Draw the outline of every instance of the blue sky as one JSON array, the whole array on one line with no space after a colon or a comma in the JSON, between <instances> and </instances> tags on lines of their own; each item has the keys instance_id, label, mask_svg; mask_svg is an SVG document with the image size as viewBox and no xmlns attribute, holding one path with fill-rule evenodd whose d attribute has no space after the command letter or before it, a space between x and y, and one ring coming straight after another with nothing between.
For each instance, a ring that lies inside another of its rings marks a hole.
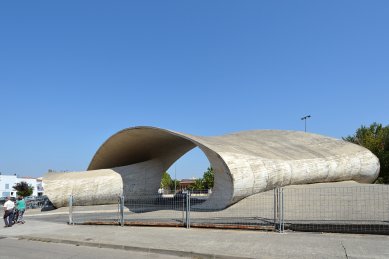
<instances>
[{"instance_id":1,"label":"blue sky","mask_svg":"<svg viewBox=\"0 0 389 259\"><path fill-rule=\"evenodd\" d=\"M1 1L0 9L0 172L17 174L23 176L42 176L48 169L65 170L84 170L100 145L111 135L124 128L141 125L155 126L197 135L219 135L247 129L273 129L304 130L304 124L300 118L309 113L312 117L308 122L308 131L338 138L354 133L358 126L378 122L388 125L389 96L389 1L384 1ZM193 151L176 164L177 178L201 176L209 164L200 151Z\"/></svg>"}]
</instances>

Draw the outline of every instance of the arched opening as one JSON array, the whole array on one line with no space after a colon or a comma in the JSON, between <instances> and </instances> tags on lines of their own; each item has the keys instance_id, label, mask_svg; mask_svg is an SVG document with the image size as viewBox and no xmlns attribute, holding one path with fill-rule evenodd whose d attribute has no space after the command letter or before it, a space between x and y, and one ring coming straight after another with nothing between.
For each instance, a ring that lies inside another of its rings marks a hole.
<instances>
[{"instance_id":1,"label":"arched opening","mask_svg":"<svg viewBox=\"0 0 389 259\"><path fill-rule=\"evenodd\" d=\"M213 207L223 207L231 201L232 197L232 180L227 166L221 157L214 151L208 148L201 142L207 142L198 137L150 127L137 127L124 130L114 135L103 144L96 153L89 166L88 170L105 169L110 168L121 176L123 180L123 194L129 197L132 196L156 194L159 188L163 172L166 172L171 166L188 152L193 149L203 152L209 163L213 168L215 173L214 188L205 205L212 204Z\"/></svg>"},{"instance_id":2,"label":"arched opening","mask_svg":"<svg viewBox=\"0 0 389 259\"><path fill-rule=\"evenodd\" d=\"M166 172L170 177L172 181L172 185L169 191L174 192L181 191L193 186L196 180L203 179L203 176L209 167L211 167L210 162L204 153L199 147L196 147L186 153L173 163ZM197 190L199 190L200 186L193 187Z\"/></svg>"}]
</instances>

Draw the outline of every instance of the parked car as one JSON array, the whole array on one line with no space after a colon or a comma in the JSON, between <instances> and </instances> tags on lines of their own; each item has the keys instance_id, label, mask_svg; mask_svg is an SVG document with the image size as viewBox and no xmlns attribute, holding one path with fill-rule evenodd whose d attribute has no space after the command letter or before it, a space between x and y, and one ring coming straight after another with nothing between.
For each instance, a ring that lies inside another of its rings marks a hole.
<instances>
[{"instance_id":1,"label":"parked car","mask_svg":"<svg viewBox=\"0 0 389 259\"><path fill-rule=\"evenodd\" d=\"M36 200L38 207L42 208L44 204L48 201L48 197L45 195L41 196L38 196L37 195Z\"/></svg>"},{"instance_id":2,"label":"parked car","mask_svg":"<svg viewBox=\"0 0 389 259\"><path fill-rule=\"evenodd\" d=\"M28 196L24 198L24 199L26 203L26 208L29 209L37 208L38 207L37 204L36 197L32 196Z\"/></svg>"},{"instance_id":3,"label":"parked car","mask_svg":"<svg viewBox=\"0 0 389 259\"><path fill-rule=\"evenodd\" d=\"M24 197L24 199L26 203L26 204L31 202L35 201L35 197L33 196L26 196L28 197Z\"/></svg>"}]
</instances>

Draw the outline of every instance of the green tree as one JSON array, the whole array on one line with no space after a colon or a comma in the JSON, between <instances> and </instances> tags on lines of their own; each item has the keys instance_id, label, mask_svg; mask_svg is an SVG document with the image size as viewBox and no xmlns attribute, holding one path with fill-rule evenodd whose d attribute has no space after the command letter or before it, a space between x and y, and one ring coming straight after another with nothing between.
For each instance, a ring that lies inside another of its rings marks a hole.
<instances>
[{"instance_id":1,"label":"green tree","mask_svg":"<svg viewBox=\"0 0 389 259\"><path fill-rule=\"evenodd\" d=\"M189 188L191 190L202 190L206 189L204 187L204 182L203 178L199 178L197 179L196 179L194 184L190 185Z\"/></svg>"},{"instance_id":2,"label":"green tree","mask_svg":"<svg viewBox=\"0 0 389 259\"><path fill-rule=\"evenodd\" d=\"M374 123L369 126L370 127L362 126L357 129L354 135L343 138L345 140L362 146L368 149L377 156L380 162L380 171L378 179L377 178L376 183L382 183L389 184L389 126L383 127L382 124Z\"/></svg>"},{"instance_id":3,"label":"green tree","mask_svg":"<svg viewBox=\"0 0 389 259\"><path fill-rule=\"evenodd\" d=\"M178 189L179 189L180 181L176 179L174 181L173 179L170 186L170 190L174 191Z\"/></svg>"},{"instance_id":4,"label":"green tree","mask_svg":"<svg viewBox=\"0 0 389 259\"><path fill-rule=\"evenodd\" d=\"M23 181L20 182L15 184L12 188L16 190L17 191L17 195L20 196L26 197L32 195L34 188L31 184L27 184L27 182Z\"/></svg>"},{"instance_id":5,"label":"green tree","mask_svg":"<svg viewBox=\"0 0 389 259\"><path fill-rule=\"evenodd\" d=\"M189 189L194 190L205 190L213 188L214 184L214 174L213 169L212 167L208 167L206 172L204 172L203 177L195 180L195 183L190 186Z\"/></svg>"},{"instance_id":6,"label":"green tree","mask_svg":"<svg viewBox=\"0 0 389 259\"><path fill-rule=\"evenodd\" d=\"M173 182L168 172L164 172L162 176L161 182L160 184L160 188L167 189L171 189L172 182Z\"/></svg>"},{"instance_id":7,"label":"green tree","mask_svg":"<svg viewBox=\"0 0 389 259\"><path fill-rule=\"evenodd\" d=\"M205 171L203 175L204 189L209 189L213 188L214 184L214 172L212 167L208 167L206 173Z\"/></svg>"}]
</instances>

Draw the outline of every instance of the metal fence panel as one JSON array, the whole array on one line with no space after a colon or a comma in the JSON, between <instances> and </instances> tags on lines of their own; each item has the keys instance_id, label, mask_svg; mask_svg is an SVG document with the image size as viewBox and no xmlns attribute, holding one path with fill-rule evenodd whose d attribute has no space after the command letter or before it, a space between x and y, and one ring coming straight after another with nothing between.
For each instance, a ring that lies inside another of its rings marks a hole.
<instances>
[{"instance_id":1,"label":"metal fence panel","mask_svg":"<svg viewBox=\"0 0 389 259\"><path fill-rule=\"evenodd\" d=\"M206 203L209 197L206 192L146 195L107 197L91 197L97 201L101 200L112 205L93 206L93 211L87 208L88 203L74 195L68 203L72 205L69 209L69 222L77 224L102 224L164 226L224 228L234 228L272 230L276 229L281 233L284 229L303 231L340 232L389 234L389 185L364 185L362 186L340 186L336 187L320 186L290 186L250 196L226 208L217 210L212 204ZM217 202L216 198L212 197L213 202Z\"/></svg>"},{"instance_id":2,"label":"metal fence panel","mask_svg":"<svg viewBox=\"0 0 389 259\"><path fill-rule=\"evenodd\" d=\"M284 188L284 218L286 226L292 230L335 232L372 233L389 233L389 186L385 185L370 185L367 186L318 187L313 188L296 186Z\"/></svg>"},{"instance_id":3,"label":"metal fence panel","mask_svg":"<svg viewBox=\"0 0 389 259\"><path fill-rule=\"evenodd\" d=\"M69 208L72 214L72 218L73 224L100 224L102 225L107 224L111 225L114 224L120 225L120 196L112 197L104 197L104 201L109 205L92 206L92 211L89 206L89 201L86 201L76 195L73 195L72 208ZM94 196L90 199L98 201L100 197Z\"/></svg>"},{"instance_id":4,"label":"metal fence panel","mask_svg":"<svg viewBox=\"0 0 389 259\"><path fill-rule=\"evenodd\" d=\"M186 205L186 196L182 194L177 195L169 194L157 194L155 195L140 195L125 197L124 204L125 208L124 213L124 225L144 225L167 226L184 226L186 221L185 215Z\"/></svg>"},{"instance_id":5,"label":"metal fence panel","mask_svg":"<svg viewBox=\"0 0 389 259\"><path fill-rule=\"evenodd\" d=\"M199 204L195 197L191 197L192 206L190 208L190 225L193 227L227 228L257 229L272 230L275 224L274 219L275 214L274 209L275 204L274 202L273 191L267 192L250 196L224 209L219 210L215 210L211 204L208 208L206 200L203 200L201 206L196 206L196 203ZM217 199L213 198L213 202L217 203Z\"/></svg>"}]
</instances>

